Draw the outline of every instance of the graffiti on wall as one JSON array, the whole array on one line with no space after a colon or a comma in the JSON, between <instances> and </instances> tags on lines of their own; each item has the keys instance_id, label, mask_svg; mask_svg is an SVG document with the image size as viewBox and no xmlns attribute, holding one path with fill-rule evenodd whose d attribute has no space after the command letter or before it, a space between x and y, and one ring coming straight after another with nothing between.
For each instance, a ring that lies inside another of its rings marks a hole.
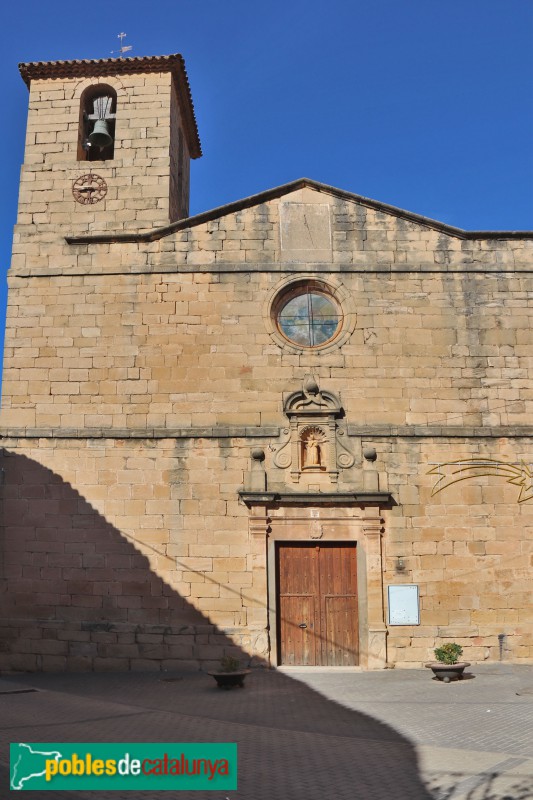
<instances>
[{"instance_id":1,"label":"graffiti on wall","mask_svg":"<svg viewBox=\"0 0 533 800\"><path fill-rule=\"evenodd\" d=\"M491 476L502 478L508 483L518 486L520 490L517 499L518 504L533 500L533 472L530 465L524 462L514 463L490 459L479 459L474 458L457 461L444 462L432 466L428 473L438 476L432 490L432 497L450 486L459 482L480 477Z\"/></svg>"}]
</instances>

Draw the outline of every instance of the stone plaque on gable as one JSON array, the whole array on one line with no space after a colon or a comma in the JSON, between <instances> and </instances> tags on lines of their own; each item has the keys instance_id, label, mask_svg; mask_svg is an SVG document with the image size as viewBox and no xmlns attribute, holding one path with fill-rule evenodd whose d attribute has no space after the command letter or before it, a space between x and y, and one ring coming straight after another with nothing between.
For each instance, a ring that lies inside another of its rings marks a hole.
<instances>
[{"instance_id":1,"label":"stone plaque on gable","mask_svg":"<svg viewBox=\"0 0 533 800\"><path fill-rule=\"evenodd\" d=\"M282 255L291 260L312 261L331 260L332 241L330 217L330 208L329 204L299 203L289 202L280 204L281 245Z\"/></svg>"}]
</instances>

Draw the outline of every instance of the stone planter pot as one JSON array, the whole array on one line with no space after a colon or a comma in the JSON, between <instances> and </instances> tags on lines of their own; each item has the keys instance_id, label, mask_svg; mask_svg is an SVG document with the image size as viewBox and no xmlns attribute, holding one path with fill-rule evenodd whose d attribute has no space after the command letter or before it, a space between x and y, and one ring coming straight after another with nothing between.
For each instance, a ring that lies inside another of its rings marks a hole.
<instances>
[{"instance_id":1,"label":"stone planter pot","mask_svg":"<svg viewBox=\"0 0 533 800\"><path fill-rule=\"evenodd\" d=\"M440 662L432 662L425 664L425 667L431 669L438 680L448 683L455 680L462 680L463 676L463 672L466 667L470 666L470 662L458 662L455 664L444 664Z\"/></svg>"},{"instance_id":2,"label":"stone planter pot","mask_svg":"<svg viewBox=\"0 0 533 800\"><path fill-rule=\"evenodd\" d=\"M232 672L216 672L212 671L207 673L210 675L216 680L218 688L223 689L230 689L235 687L244 688L244 681L246 676L251 672L248 668L243 670L239 670Z\"/></svg>"}]
</instances>

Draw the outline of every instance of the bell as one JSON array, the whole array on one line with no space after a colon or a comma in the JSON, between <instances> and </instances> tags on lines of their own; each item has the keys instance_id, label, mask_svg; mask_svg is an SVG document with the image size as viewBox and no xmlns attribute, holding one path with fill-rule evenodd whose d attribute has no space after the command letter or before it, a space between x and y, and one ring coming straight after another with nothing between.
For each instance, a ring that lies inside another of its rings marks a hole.
<instances>
[{"instance_id":1,"label":"bell","mask_svg":"<svg viewBox=\"0 0 533 800\"><path fill-rule=\"evenodd\" d=\"M109 132L107 121L104 119L98 119L95 123L93 130L88 138L88 142L91 146L95 146L101 148L107 147L113 143L113 139Z\"/></svg>"}]
</instances>

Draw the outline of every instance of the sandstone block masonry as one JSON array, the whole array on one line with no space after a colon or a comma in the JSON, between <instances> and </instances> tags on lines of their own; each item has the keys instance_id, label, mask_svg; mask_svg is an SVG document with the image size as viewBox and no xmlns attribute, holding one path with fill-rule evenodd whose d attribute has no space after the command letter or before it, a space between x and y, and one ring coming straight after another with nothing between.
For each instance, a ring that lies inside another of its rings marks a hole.
<instances>
[{"instance_id":1,"label":"sandstone block masonry","mask_svg":"<svg viewBox=\"0 0 533 800\"><path fill-rule=\"evenodd\" d=\"M236 492L244 484L252 445L263 446L270 486L289 484L288 474L274 464L273 450L283 438L282 396L311 374L341 396L356 462L342 477L343 486L363 487L362 449L376 447L382 489L390 491L395 505L381 511L384 625L388 584L414 583L420 588L420 626L389 626L386 659L400 666L421 664L441 638L459 640L470 659L499 658L499 634L504 634L506 658L532 659L531 581L533 504L517 501L521 489L496 474L477 475L433 495L435 465L478 458L515 464L530 464L531 279L528 270L530 239L471 242L465 257L464 241L308 186L256 206L162 236L154 243L63 244L74 266L57 269L52 255L42 254L39 266L12 269L4 378L5 523L13 538L4 560L10 591L9 626L16 651L34 617L53 621L12 663L37 667L167 666L177 660L211 664L234 646L263 661L270 658L265 543L250 533L249 514ZM269 297L284 280L312 276L343 285L355 307L355 325L345 345L325 353L281 348L272 337L266 317ZM330 262L294 259L280 244L280 220L288 205L326 205L333 232ZM242 266L234 254L248 258L254 246L262 259ZM402 262L384 263L383 241ZM122 266L109 275L108 255ZM39 473L29 494L26 474ZM407 571L396 573L397 557L403 557ZM351 249L336 250L336 241L350 242ZM56 481L58 497L47 496ZM223 250L227 241L240 249ZM211 624L218 633L202 633Z\"/></svg>"},{"instance_id":2,"label":"sandstone block masonry","mask_svg":"<svg viewBox=\"0 0 533 800\"><path fill-rule=\"evenodd\" d=\"M355 545L357 554L357 659L365 668L421 666L443 640L459 641L468 660L533 661L533 498L532 439L533 233L466 232L304 179L195 217L185 218L188 199L188 155L196 152L182 86L168 70L105 74L117 93L115 160L91 165L107 182L107 197L91 207L72 200L71 180L88 166L75 160L79 97L94 75L33 79L25 166L10 274L2 402L2 669L158 669L214 666L224 654L263 664L283 664L288 646L280 617L279 552L285 546ZM337 333L322 346L297 344L280 327L279 308L310 289L337 308ZM420 619L395 625L388 608L390 586L418 586ZM176 154L181 134L190 151ZM315 436L313 460L305 448Z\"/></svg>"}]
</instances>

